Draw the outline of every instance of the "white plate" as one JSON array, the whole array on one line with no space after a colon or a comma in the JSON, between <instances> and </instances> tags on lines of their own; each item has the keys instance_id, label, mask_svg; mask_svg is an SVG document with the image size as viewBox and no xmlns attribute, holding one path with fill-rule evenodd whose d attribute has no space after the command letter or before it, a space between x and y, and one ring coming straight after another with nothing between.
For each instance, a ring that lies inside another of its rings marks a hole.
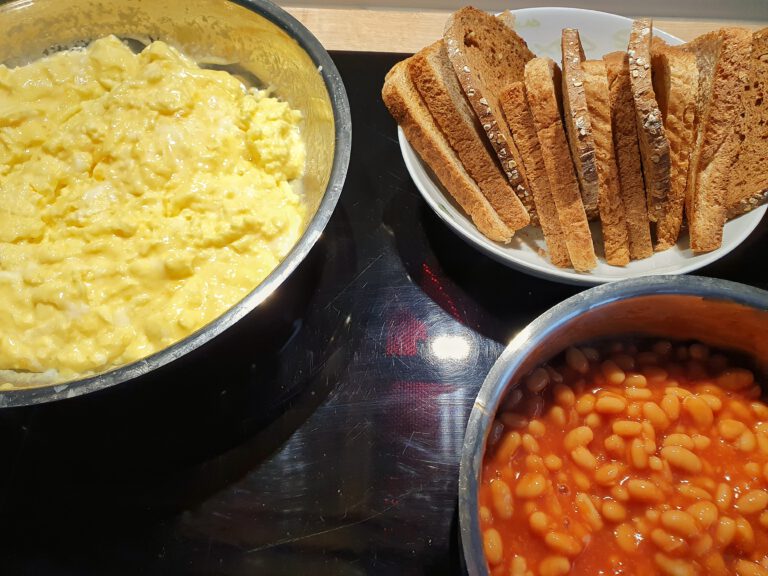
<instances>
[{"instance_id":1,"label":"white plate","mask_svg":"<svg viewBox=\"0 0 768 576\"><path fill-rule=\"evenodd\" d=\"M590 273L578 273L571 269L562 269L552 265L545 254L546 246L540 229L529 226L517 232L510 243L506 245L489 240L478 231L464 212L443 189L431 171L421 160L408 143L401 129L397 129L402 153L408 171L425 200L441 219L469 243L502 263L532 275L565 283L589 285L648 275L687 273L714 262L736 248L758 225L766 211L765 205L725 224L723 235L723 245L715 251L696 255L689 248L688 234L683 233L677 246L646 259L633 261L626 268L607 265L599 252L599 265ZM514 11L516 18L516 29L534 53L560 61L560 40L562 27L578 27L587 58L596 59L609 52L626 49L631 23L630 19L608 13L568 8L528 8ZM682 41L655 28L654 33L671 44L678 44ZM592 224L593 237L601 238L599 223ZM601 240L596 243L600 251Z\"/></svg>"}]
</instances>

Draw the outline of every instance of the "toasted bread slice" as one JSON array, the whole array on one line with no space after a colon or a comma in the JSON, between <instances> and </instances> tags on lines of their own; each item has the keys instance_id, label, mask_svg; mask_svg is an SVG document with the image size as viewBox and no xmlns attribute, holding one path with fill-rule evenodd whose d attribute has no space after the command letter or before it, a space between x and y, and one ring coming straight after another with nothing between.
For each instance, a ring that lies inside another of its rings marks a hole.
<instances>
[{"instance_id":1,"label":"toasted bread slice","mask_svg":"<svg viewBox=\"0 0 768 576\"><path fill-rule=\"evenodd\" d=\"M529 224L529 217L520 200L515 194L501 169L493 152L488 149L482 130L461 88L448 58L444 43L440 40L424 49L409 59L408 68L409 77L421 95L435 121L469 174L507 226L514 231Z\"/></svg>"},{"instance_id":2,"label":"toasted bread slice","mask_svg":"<svg viewBox=\"0 0 768 576\"><path fill-rule=\"evenodd\" d=\"M572 156L576 169L585 210L589 219L598 217L599 189L594 140L586 98L581 63L585 60L585 56L578 30L567 28L562 30L561 48L562 52L562 90L565 125Z\"/></svg>"},{"instance_id":3,"label":"toasted bread slice","mask_svg":"<svg viewBox=\"0 0 768 576\"><path fill-rule=\"evenodd\" d=\"M570 267L571 263L562 227L559 220L551 185L544 162L541 148L527 100L524 82L515 82L502 91L499 98L501 107L523 161L532 194L551 262L558 267Z\"/></svg>"},{"instance_id":4,"label":"toasted bread slice","mask_svg":"<svg viewBox=\"0 0 768 576\"><path fill-rule=\"evenodd\" d=\"M603 236L604 251L607 264L623 266L629 263L630 259L628 232L623 202L621 198L618 170L615 158L612 133L610 97L606 66L602 60L582 62L581 66L588 110L594 140L599 192L598 206Z\"/></svg>"},{"instance_id":5,"label":"toasted bread slice","mask_svg":"<svg viewBox=\"0 0 768 576\"><path fill-rule=\"evenodd\" d=\"M722 242L722 231L726 216L727 204L726 191L729 184L731 171L738 155L742 123L737 121L743 108L741 94L748 72L752 41L752 34L746 30L737 28L724 28L706 34L684 45L684 49L692 53L696 57L699 76L699 87L697 96L696 142L689 159L689 172L686 196L691 201L686 205L691 247L696 252L706 252L718 248Z\"/></svg>"},{"instance_id":6,"label":"toasted bread slice","mask_svg":"<svg viewBox=\"0 0 768 576\"><path fill-rule=\"evenodd\" d=\"M648 215L651 221L656 222L663 217L670 188L670 157L669 144L652 84L651 57L652 23L650 19L645 18L633 21L628 48L628 60L630 72L630 80L635 107L638 134L648 207Z\"/></svg>"},{"instance_id":7,"label":"toasted bread slice","mask_svg":"<svg viewBox=\"0 0 768 576\"><path fill-rule=\"evenodd\" d=\"M588 222L567 140L561 119L561 81L559 69L550 58L534 58L527 63L525 69L525 82L527 98L540 144L544 162L552 188L552 192L571 261L576 271L588 271L594 268L597 263Z\"/></svg>"},{"instance_id":8,"label":"toasted bread slice","mask_svg":"<svg viewBox=\"0 0 768 576\"><path fill-rule=\"evenodd\" d=\"M768 28L753 33L748 83L743 88L744 124L744 140L741 145L737 162L732 174L727 202L729 219L749 211L768 200Z\"/></svg>"},{"instance_id":9,"label":"toasted bread slice","mask_svg":"<svg viewBox=\"0 0 768 576\"><path fill-rule=\"evenodd\" d=\"M653 38L651 66L654 91L661 114L670 149L670 187L665 207L657 222L656 231L656 251L666 250L676 244L682 224L688 174L690 152L694 148L695 134L696 98L698 86L698 70L695 57L683 48L668 45L659 38Z\"/></svg>"},{"instance_id":10,"label":"toasted bread slice","mask_svg":"<svg viewBox=\"0 0 768 576\"><path fill-rule=\"evenodd\" d=\"M504 171L530 216L531 222L535 224L538 220L521 158L501 112L498 97L504 87L523 78L525 63L534 56L525 43L503 20L471 7L465 7L452 14L446 22L444 34L448 55L459 81L487 136L498 157Z\"/></svg>"},{"instance_id":11,"label":"toasted bread slice","mask_svg":"<svg viewBox=\"0 0 768 576\"><path fill-rule=\"evenodd\" d=\"M402 128L409 142L420 156L431 168L444 187L471 218L479 231L492 240L502 242L509 242L514 232L502 220L482 193L478 186L465 170L461 162L437 126L417 90L408 77L406 60L395 65L387 74L382 91L383 101L396 121Z\"/></svg>"},{"instance_id":12,"label":"toasted bread slice","mask_svg":"<svg viewBox=\"0 0 768 576\"><path fill-rule=\"evenodd\" d=\"M615 155L619 176L621 197L624 207L628 232L630 255L631 259L641 259L650 257L653 253L644 184L642 173L633 98L630 85L628 57L627 52L615 52L604 56L610 91L611 121Z\"/></svg>"}]
</instances>

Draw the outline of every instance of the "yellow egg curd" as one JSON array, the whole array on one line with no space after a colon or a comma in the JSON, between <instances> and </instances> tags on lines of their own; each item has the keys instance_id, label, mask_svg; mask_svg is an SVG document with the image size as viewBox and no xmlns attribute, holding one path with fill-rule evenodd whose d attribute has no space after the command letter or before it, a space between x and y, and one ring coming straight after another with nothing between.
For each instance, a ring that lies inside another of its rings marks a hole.
<instances>
[{"instance_id":1,"label":"yellow egg curd","mask_svg":"<svg viewBox=\"0 0 768 576\"><path fill-rule=\"evenodd\" d=\"M300 113L264 92L248 88L227 72L202 69L164 42L154 42L136 55L114 36L95 40L87 49L62 52L18 68L0 68L0 371L57 373L57 381L131 362L173 344L215 318L252 291L279 263L304 231L305 208L294 184L302 175L306 154L299 130Z\"/></svg>"}]
</instances>

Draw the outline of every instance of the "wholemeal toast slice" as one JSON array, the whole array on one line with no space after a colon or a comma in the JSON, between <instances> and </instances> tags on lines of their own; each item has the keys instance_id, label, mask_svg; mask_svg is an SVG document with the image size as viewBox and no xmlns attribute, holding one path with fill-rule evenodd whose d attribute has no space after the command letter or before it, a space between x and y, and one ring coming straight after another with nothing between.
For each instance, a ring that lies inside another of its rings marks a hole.
<instances>
[{"instance_id":1,"label":"wholemeal toast slice","mask_svg":"<svg viewBox=\"0 0 768 576\"><path fill-rule=\"evenodd\" d=\"M581 63L585 60L585 56L578 30L567 28L562 30L561 46L562 52L562 90L565 125L572 156L576 169L585 210L590 220L598 216L599 189L594 140L586 98Z\"/></svg>"},{"instance_id":2,"label":"wholemeal toast slice","mask_svg":"<svg viewBox=\"0 0 768 576\"><path fill-rule=\"evenodd\" d=\"M561 119L561 81L559 69L550 58L534 58L527 63L525 69L525 82L527 98L540 144L544 162L552 188L552 192L571 261L576 271L587 271L593 269L597 263L588 222L578 185L573 163Z\"/></svg>"},{"instance_id":3,"label":"wholemeal toast slice","mask_svg":"<svg viewBox=\"0 0 768 576\"><path fill-rule=\"evenodd\" d=\"M520 229L529 223L528 213L514 192L501 169L493 152L487 148L482 130L459 84L447 55L443 41L441 40L423 49L409 60L408 67L409 77L421 95L438 127L446 138L466 170L507 226L513 230Z\"/></svg>"},{"instance_id":4,"label":"wholemeal toast slice","mask_svg":"<svg viewBox=\"0 0 768 576\"><path fill-rule=\"evenodd\" d=\"M751 50L752 34L746 30L737 28L724 28L705 34L684 45L684 49L696 56L699 78L699 87L697 95L696 141L689 160L689 172L686 196L690 201L686 206L691 247L696 252L706 252L718 248L722 242L722 232L727 210L727 188L730 182L730 175L739 150L741 123L737 121L743 108L741 94L748 72Z\"/></svg>"},{"instance_id":5,"label":"wholemeal toast slice","mask_svg":"<svg viewBox=\"0 0 768 576\"><path fill-rule=\"evenodd\" d=\"M749 211L768 200L768 28L753 33L748 81L742 90L744 111L744 139L740 146L739 155L731 176L727 201L728 217L732 218Z\"/></svg>"},{"instance_id":6,"label":"wholemeal toast slice","mask_svg":"<svg viewBox=\"0 0 768 576\"><path fill-rule=\"evenodd\" d=\"M653 254L645 191L642 173L633 98L630 85L628 57L627 52L614 52L604 56L610 92L611 123L615 154L618 170L621 196L624 207L628 233L630 255L631 259L641 259L649 257Z\"/></svg>"},{"instance_id":7,"label":"wholemeal toast slice","mask_svg":"<svg viewBox=\"0 0 768 576\"><path fill-rule=\"evenodd\" d=\"M529 214L532 223L536 224L538 220L521 158L501 112L498 97L504 87L512 83L523 79L525 63L534 56L522 39L501 19L471 7L465 7L452 14L446 22L444 37L449 57L459 81L487 136L508 178Z\"/></svg>"},{"instance_id":8,"label":"wholemeal toast slice","mask_svg":"<svg viewBox=\"0 0 768 576\"><path fill-rule=\"evenodd\" d=\"M395 65L386 76L382 92L383 101L396 121L402 128L409 142L424 161L430 166L441 183L470 217L481 233L494 241L509 242L514 232L504 223L467 172L434 121L417 90L408 77L406 60Z\"/></svg>"},{"instance_id":9,"label":"wholemeal toast slice","mask_svg":"<svg viewBox=\"0 0 768 576\"><path fill-rule=\"evenodd\" d=\"M651 66L654 91L662 117L670 149L670 186L666 205L657 222L656 231L656 251L665 250L675 245L682 225L687 183L690 153L694 146L695 136L694 129L696 113L696 98L698 86L698 70L695 57L683 48L668 45L659 38L652 38Z\"/></svg>"},{"instance_id":10,"label":"wholemeal toast slice","mask_svg":"<svg viewBox=\"0 0 768 576\"><path fill-rule=\"evenodd\" d=\"M648 207L648 215L651 221L657 222L664 214L670 186L670 156L669 145L652 84L651 55L652 23L650 19L645 18L633 21L628 46L628 60L630 72L630 81L635 107L638 134Z\"/></svg>"},{"instance_id":11,"label":"wholemeal toast slice","mask_svg":"<svg viewBox=\"0 0 768 576\"><path fill-rule=\"evenodd\" d=\"M594 141L599 193L598 205L603 237L605 257L608 264L622 266L628 264L630 260L628 233L624 207L621 197L618 170L615 159L611 121L610 95L606 67L602 60L596 61L585 61L581 64L587 104Z\"/></svg>"},{"instance_id":12,"label":"wholemeal toast slice","mask_svg":"<svg viewBox=\"0 0 768 576\"><path fill-rule=\"evenodd\" d=\"M523 82L515 82L502 91L499 98L501 107L523 161L542 231L546 242L548 255L552 263L559 267L570 267L571 263L562 227L558 216L551 185L544 162L542 151L526 96L525 86Z\"/></svg>"}]
</instances>

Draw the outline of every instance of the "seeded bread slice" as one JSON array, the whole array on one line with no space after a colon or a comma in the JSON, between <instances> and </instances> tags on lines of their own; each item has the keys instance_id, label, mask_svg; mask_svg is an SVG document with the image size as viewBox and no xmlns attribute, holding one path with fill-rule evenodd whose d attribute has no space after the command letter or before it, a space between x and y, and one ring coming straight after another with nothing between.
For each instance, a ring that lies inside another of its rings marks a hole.
<instances>
[{"instance_id":1,"label":"seeded bread slice","mask_svg":"<svg viewBox=\"0 0 768 576\"><path fill-rule=\"evenodd\" d=\"M471 7L465 7L452 14L446 22L444 37L449 57L460 83L496 154L506 175L529 214L532 223L537 223L538 219L520 155L503 117L497 97L503 88L513 82L523 80L525 63L534 56L525 43L503 20Z\"/></svg>"},{"instance_id":2,"label":"seeded bread slice","mask_svg":"<svg viewBox=\"0 0 768 576\"><path fill-rule=\"evenodd\" d=\"M525 86L523 82L514 82L500 93L500 104L522 158L542 230L551 262L558 267L570 267L571 263L563 231L559 219L550 181L543 158L542 151L526 96Z\"/></svg>"},{"instance_id":3,"label":"seeded bread slice","mask_svg":"<svg viewBox=\"0 0 768 576\"><path fill-rule=\"evenodd\" d=\"M409 59L408 68L409 77L421 95L435 121L469 174L507 226L515 231L530 223L527 212L514 192L502 171L493 152L487 148L482 130L461 88L448 58L444 44L442 39L424 49Z\"/></svg>"},{"instance_id":4,"label":"seeded bread slice","mask_svg":"<svg viewBox=\"0 0 768 576\"><path fill-rule=\"evenodd\" d=\"M695 57L683 48L668 45L659 38L653 38L651 66L654 91L662 117L670 149L670 187L666 205L656 225L656 251L666 250L676 244L683 220L683 208L686 201L686 190L690 153L694 146L695 136L694 128L696 112L696 97L698 86L698 70Z\"/></svg>"},{"instance_id":5,"label":"seeded bread slice","mask_svg":"<svg viewBox=\"0 0 768 576\"><path fill-rule=\"evenodd\" d=\"M581 63L585 60L585 56L578 30L567 28L562 30L561 48L562 52L562 88L565 125L572 156L576 169L585 210L589 219L596 218L599 214L599 189L594 140L586 98Z\"/></svg>"},{"instance_id":6,"label":"seeded bread slice","mask_svg":"<svg viewBox=\"0 0 768 576\"><path fill-rule=\"evenodd\" d=\"M408 77L406 60L395 65L386 76L382 92L383 101L396 121L402 128L409 142L424 161L428 164L444 187L471 218L478 230L492 240L502 242L509 242L513 234L512 230L504 223L467 172L434 121L417 90Z\"/></svg>"},{"instance_id":7,"label":"seeded bread slice","mask_svg":"<svg viewBox=\"0 0 768 576\"><path fill-rule=\"evenodd\" d=\"M749 68L752 40L752 34L746 30L737 28L724 28L699 37L683 47L696 56L699 76L699 86L697 97L696 142L689 161L689 173L686 196L691 199L690 204L686 206L691 246L695 252L706 252L718 248L722 242L722 231L726 216L727 202L726 191L730 181L730 175L739 151L741 123L737 121L743 109L741 94Z\"/></svg>"},{"instance_id":8,"label":"seeded bread slice","mask_svg":"<svg viewBox=\"0 0 768 576\"><path fill-rule=\"evenodd\" d=\"M635 107L638 134L648 207L648 215L651 221L656 222L663 217L670 186L670 156L669 145L652 84L651 55L652 23L650 19L645 18L633 21L628 48L630 80Z\"/></svg>"},{"instance_id":9,"label":"seeded bread slice","mask_svg":"<svg viewBox=\"0 0 768 576\"><path fill-rule=\"evenodd\" d=\"M597 263L590 230L580 193L573 163L561 119L561 85L560 70L550 58L534 58L527 63L525 69L525 82L527 98L540 144L544 162L552 188L552 192L571 261L576 271L588 271L594 268Z\"/></svg>"},{"instance_id":10,"label":"seeded bread slice","mask_svg":"<svg viewBox=\"0 0 768 576\"><path fill-rule=\"evenodd\" d=\"M603 60L582 62L581 66L588 110L594 139L599 194L598 205L603 237L605 257L608 264L622 266L628 264L630 260L628 233L624 207L621 197L618 170L615 159L611 121L610 95L606 68Z\"/></svg>"},{"instance_id":11,"label":"seeded bread slice","mask_svg":"<svg viewBox=\"0 0 768 576\"><path fill-rule=\"evenodd\" d=\"M752 39L752 51L750 60L749 79L742 92L744 109L744 140L741 145L738 160L732 174L727 203L729 219L751 210L768 200L768 27L754 33Z\"/></svg>"},{"instance_id":12,"label":"seeded bread slice","mask_svg":"<svg viewBox=\"0 0 768 576\"><path fill-rule=\"evenodd\" d=\"M615 52L604 56L609 85L611 110L611 123L615 154L619 176L621 197L624 205L628 233L630 254L631 259L641 259L650 257L653 253L644 184L642 173L633 98L630 85L628 57L627 52Z\"/></svg>"}]
</instances>

